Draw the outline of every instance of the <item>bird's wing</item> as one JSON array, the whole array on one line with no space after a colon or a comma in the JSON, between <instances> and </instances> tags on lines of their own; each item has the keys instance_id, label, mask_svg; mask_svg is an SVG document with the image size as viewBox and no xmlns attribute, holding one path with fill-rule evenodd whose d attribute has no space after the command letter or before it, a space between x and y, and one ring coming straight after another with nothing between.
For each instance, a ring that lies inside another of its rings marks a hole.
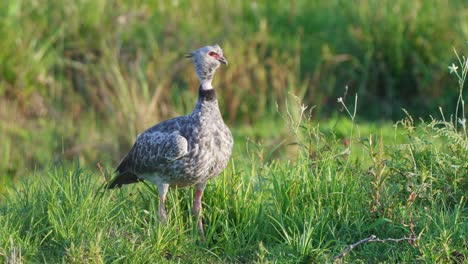
<instances>
[{"instance_id":1,"label":"bird's wing","mask_svg":"<svg viewBox=\"0 0 468 264\"><path fill-rule=\"evenodd\" d=\"M171 162L185 156L188 152L188 143L186 138L182 136L176 131L171 133L156 131L141 134L137 139L134 145L130 151L121 162L116 170L121 173L127 171L135 174L156 172Z\"/></svg>"},{"instance_id":2,"label":"bird's wing","mask_svg":"<svg viewBox=\"0 0 468 264\"><path fill-rule=\"evenodd\" d=\"M176 118L161 123L150 128L138 136L137 140L127 155L120 162L116 170L118 174L109 184L108 188L120 187L122 185L137 182L142 180L136 175L144 173L154 173L163 170L172 162L188 154L188 142L186 138L180 134L179 129L181 125L182 118Z\"/></svg>"}]
</instances>

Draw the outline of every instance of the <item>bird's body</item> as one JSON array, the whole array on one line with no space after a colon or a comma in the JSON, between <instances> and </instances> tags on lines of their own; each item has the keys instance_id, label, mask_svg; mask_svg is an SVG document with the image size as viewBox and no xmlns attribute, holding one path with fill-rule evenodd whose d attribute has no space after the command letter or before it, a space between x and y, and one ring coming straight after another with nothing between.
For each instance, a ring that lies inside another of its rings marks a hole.
<instances>
[{"instance_id":1,"label":"bird's body","mask_svg":"<svg viewBox=\"0 0 468 264\"><path fill-rule=\"evenodd\" d=\"M140 134L132 148L119 164L116 170L118 175L108 185L109 189L136 182L146 180L158 186L160 200L159 215L164 223L167 217L164 205L167 191L170 186L177 187L184 187L195 185L196 191L194 202L194 212L198 218L198 224L203 240L204 235L201 217L201 199L207 180L219 175L226 167L231 155L233 144L233 136L223 120L219 108L215 92L211 84L215 72L221 63L228 64L221 51L221 48L217 45L202 48L190 53L200 82L198 102L190 115L173 118L157 124Z\"/></svg>"},{"instance_id":2,"label":"bird's body","mask_svg":"<svg viewBox=\"0 0 468 264\"><path fill-rule=\"evenodd\" d=\"M122 178L117 177L108 188L112 188L123 184L136 182L144 179L156 184L168 184L175 187L184 187L205 182L209 179L219 175L227 165L231 154L233 143L231 132L225 124L220 113L214 90L205 91L200 89L197 105L190 115L178 117L162 122L148 129L139 135L133 147L120 163L116 170Z\"/></svg>"}]
</instances>

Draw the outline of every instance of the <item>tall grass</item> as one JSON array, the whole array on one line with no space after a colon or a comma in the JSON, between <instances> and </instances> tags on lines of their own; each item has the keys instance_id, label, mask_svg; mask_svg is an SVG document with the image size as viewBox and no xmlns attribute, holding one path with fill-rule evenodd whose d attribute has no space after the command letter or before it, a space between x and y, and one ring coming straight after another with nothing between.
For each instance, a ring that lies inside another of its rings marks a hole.
<instances>
[{"instance_id":1,"label":"tall grass","mask_svg":"<svg viewBox=\"0 0 468 264\"><path fill-rule=\"evenodd\" d=\"M345 1L287 1L269 2L207 1L194 3L185 1L75 1L66 5L59 1L3 1L0 5L1 36L0 51L0 138L2 142L0 168L2 181L22 175L25 169L41 168L50 161L65 158L79 158L84 165L103 158L101 152L110 153L104 158L115 163L140 131L160 120L190 111L196 94L197 82L190 63L182 59L184 53L203 45L220 42L231 65L217 74L214 85L219 88L222 110L229 123L239 126L255 126L264 119L278 119L276 104L287 100L288 94L294 94L307 104L320 106L312 112L317 116L326 116L334 107L336 97L343 96L343 87L348 86L350 95L357 92L370 111L360 111L363 117L393 117L401 115L401 105L418 114L437 113L436 106L452 102L457 90L442 86L448 74L441 69L453 57L450 51L452 45L457 46L466 41L466 6L464 1L361 1L359 5Z\"/></svg>"},{"instance_id":2,"label":"tall grass","mask_svg":"<svg viewBox=\"0 0 468 264\"><path fill-rule=\"evenodd\" d=\"M115 191L103 190L103 185L112 172L103 168L99 174L75 164L55 166L22 179L19 185L9 190L0 209L0 256L10 263L37 262L105 263L109 262L226 263L315 263L320 262L463 263L467 256L468 212L466 208L467 174L466 126L456 127L457 118L447 121L416 122L409 114L392 128L372 130L371 134L355 120L358 115L349 113L350 121L324 128L312 121L304 106L298 101L287 104L284 116L291 133L286 145L296 144L294 161L282 159L265 159L266 146L249 146L255 142L246 142L247 147L236 151L229 166L222 176L208 184L204 201L204 213L207 241L201 244L191 212L193 189L175 189L170 191L167 203L169 221L163 226L157 219L157 187L146 184L134 185ZM381 242L365 243L342 255L345 247L371 235L381 238ZM463 56L456 76L461 78L468 69L468 64ZM343 135L339 134L340 127L347 128ZM464 82L459 81L461 94ZM343 107L352 108L343 101Z\"/></svg>"},{"instance_id":3,"label":"tall grass","mask_svg":"<svg viewBox=\"0 0 468 264\"><path fill-rule=\"evenodd\" d=\"M295 138L312 144L299 147L296 161L264 160L261 151L250 147L242 153L236 153L225 173L208 184L204 201L207 243L200 243L195 223L191 215L193 191L189 189L171 190L167 201L168 222L165 227L157 221L157 188L146 184L130 186L117 191L103 191L102 186L109 172L94 173L77 165L72 166L62 165L21 180L19 185L7 194L0 210L0 254L6 261L16 259L27 262L70 262L74 263L133 262L150 262L216 263L261 262L304 263L331 262L346 246L372 234L382 238L414 237L410 241L363 244L344 257L345 262L462 262L467 253L466 177L468 168L465 164L466 154L455 140L439 140L431 124L423 123L417 125L409 117L400 123L397 133L407 137L402 144L393 144L392 139L376 136L350 138L354 143L351 153L343 154L343 141L306 119L302 120ZM356 126L356 133L362 129Z\"/></svg>"},{"instance_id":4,"label":"tall grass","mask_svg":"<svg viewBox=\"0 0 468 264\"><path fill-rule=\"evenodd\" d=\"M270 2L206 1L194 5L184 1L75 1L66 5L59 1L2 1L0 4L0 99L0 200L0 257L7 262L52 262L93 263L114 262L305 263L332 262L347 246L373 234L381 238L409 238L394 242L360 244L337 262L394 262L463 263L467 257L467 219L466 200L468 168L466 164L468 152L464 85L467 70L466 57L450 54L451 46L466 42L467 36L466 4L462 1L361 1L359 5L345 1L286 1ZM215 80L223 113L236 138L234 157L225 173L208 185L204 201L207 243L200 243L191 212L193 191L189 189L171 190L168 199L168 224L164 227L156 220L157 188L142 184L109 193L101 188L117 161L143 129L165 118L190 112L195 99L197 84L190 62L182 60L183 52L219 41L231 65L219 71ZM409 109L395 126L362 123L367 118L399 116L400 105ZM446 65L452 62L451 73L457 76L459 87L448 85ZM97 161L105 165L102 174L94 168ZM350 115L337 113L336 108L348 109ZM315 120L324 116L332 116L328 122ZM420 113L431 117L415 121ZM359 101L352 102L354 93L359 93ZM303 104L317 106L306 109Z\"/></svg>"}]
</instances>

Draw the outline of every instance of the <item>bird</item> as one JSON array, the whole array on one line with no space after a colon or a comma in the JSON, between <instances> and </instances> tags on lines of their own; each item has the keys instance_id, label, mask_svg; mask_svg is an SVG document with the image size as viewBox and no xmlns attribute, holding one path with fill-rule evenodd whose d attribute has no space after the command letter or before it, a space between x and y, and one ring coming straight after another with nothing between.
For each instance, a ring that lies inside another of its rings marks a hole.
<instances>
[{"instance_id":1,"label":"bird","mask_svg":"<svg viewBox=\"0 0 468 264\"><path fill-rule=\"evenodd\" d=\"M227 166L231 156L234 143L232 134L221 115L215 90L212 85L213 78L217 69L223 64L229 65L220 46L216 45L206 46L186 54L186 57L191 59L200 83L198 90L198 99L191 114L166 120L149 128L137 136L135 143L126 155L122 158L115 171L117 175L107 184L107 189L119 188L123 185L146 181L158 186L159 200L158 214L161 222L166 224L167 214L165 207L166 196L170 187L183 188L181 187L195 186L195 193L193 203L193 212L202 241L205 241L205 237L202 219L202 196L208 180L221 174Z\"/></svg>"}]
</instances>

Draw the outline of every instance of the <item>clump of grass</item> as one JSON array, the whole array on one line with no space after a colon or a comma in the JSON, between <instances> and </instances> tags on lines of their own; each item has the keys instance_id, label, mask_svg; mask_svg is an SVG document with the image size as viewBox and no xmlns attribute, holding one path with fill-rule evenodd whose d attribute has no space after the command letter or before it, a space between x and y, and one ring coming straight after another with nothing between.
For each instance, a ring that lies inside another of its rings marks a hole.
<instances>
[{"instance_id":1,"label":"clump of grass","mask_svg":"<svg viewBox=\"0 0 468 264\"><path fill-rule=\"evenodd\" d=\"M23 1L5 1L0 3L2 28L0 34L3 40L0 44L0 106L0 136L2 141L0 169L2 181L22 175L26 170L45 167L53 157L79 158L83 165L96 163L95 148L110 154L107 158L115 163L140 131L156 122L191 110L198 83L188 62L181 59L185 52L205 44L219 42L233 63L217 74L215 86L222 90L221 108L226 118L231 124L251 126L263 119L276 118L276 102L285 102L291 92L307 104L322 106L314 110L314 115L323 116L333 112L336 98L346 84L352 92L358 92L363 102L370 102L369 111L360 111L363 117L400 115L388 105L412 105L425 111L438 98L448 102L452 96L442 89L447 73L441 70L438 62L450 57L449 44L465 41L463 12L465 8L461 1L437 2L427 5L419 1L385 1L379 9L373 1L363 1L359 6L344 1L319 1L313 4L308 1L239 3L212 1L191 5L180 2L137 3L121 0L110 3L100 0L91 2L77 1L69 4L40 0L30 5Z\"/></svg>"},{"instance_id":2,"label":"clump of grass","mask_svg":"<svg viewBox=\"0 0 468 264\"><path fill-rule=\"evenodd\" d=\"M371 235L381 238L411 238L414 243L402 242L369 243L359 246L345 256L346 261L376 262L380 261L399 262L421 261L428 262L446 262L466 256L466 199L464 195L463 177L467 172L467 167L451 168L464 157L455 155L448 159L449 149L444 147L445 138L437 142L427 124L415 125L409 121L397 133L408 133L407 141L400 144L389 143L381 137L361 145L358 137L350 138L354 143L350 155L341 155L345 147L339 135L335 135L304 118L298 128L299 133L289 138L282 149L299 137L302 143L294 160L262 159L262 155L254 148L245 153L236 153L227 171L208 185L204 201L207 242L202 245L198 240L198 233L191 214L193 191L189 189L171 190L168 199L168 222L165 227L157 221L157 188L144 184L131 186L112 192L102 190L103 176L76 166L61 165L25 179L5 197L0 209L0 255L7 260L15 256L26 262L125 262L130 261L207 262L331 262L346 246ZM306 146L319 153L313 156Z\"/></svg>"},{"instance_id":3,"label":"clump of grass","mask_svg":"<svg viewBox=\"0 0 468 264\"><path fill-rule=\"evenodd\" d=\"M349 245L373 236L383 239L386 243L363 243L340 259L352 262L463 262L467 259L466 160L466 125L463 90L467 69L466 59L457 55L462 72L451 66L459 81L459 97L454 115L419 123L408 113L395 127L375 127L360 122L356 114L365 102L382 102L373 97L394 99L398 91L411 86L426 92L426 83L436 83L428 89L432 98L444 88L437 86L447 73L432 71L447 52L443 49L457 32L443 29L453 27L451 7L462 5L457 2L421 6L419 2L398 2L395 9L385 8L373 13L375 3L366 0L359 6L342 2L317 2L311 6L308 1L248 4L239 3L229 6L215 0L203 6L177 2L131 3L121 0L112 5L102 1L78 2L67 5L51 2L25 6L25 2L5 1L0 3L4 21L1 59L0 101L1 179L23 176L15 187L0 190L5 193L0 204L0 255L5 261L30 262L195 262L331 262ZM102 191L103 177L93 169L67 164L66 159L78 160L82 164L114 164L140 130L163 118L191 111L196 81L187 62L179 62L180 54L194 47L192 40L202 33L208 42L223 39L225 52L236 59L237 66L221 71L216 79L218 87L224 87L221 107L229 123L235 124L236 150L230 166L222 176L208 185L204 201L207 243L201 244L191 215L192 189L171 190L168 198L169 220L166 226L159 224L156 215L158 204L155 187L142 184L111 192ZM355 100L354 112L344 98L340 103L351 119L338 117L328 122L317 122L312 117L321 113L327 101L335 110L337 87L350 80L350 92L359 91L360 101ZM277 108L286 121L279 126L276 101L289 103ZM308 114L304 102L321 102ZM443 35L429 32L436 19ZM382 79L385 94L372 93L380 84ZM210 9L224 11L222 18L217 11L204 15ZM240 17L245 19L241 24L233 23ZM213 25L208 32L201 25ZM178 18L192 16L191 21ZM246 36L239 41L239 32ZM434 43L433 38L445 39Z\"/></svg>"}]
</instances>

